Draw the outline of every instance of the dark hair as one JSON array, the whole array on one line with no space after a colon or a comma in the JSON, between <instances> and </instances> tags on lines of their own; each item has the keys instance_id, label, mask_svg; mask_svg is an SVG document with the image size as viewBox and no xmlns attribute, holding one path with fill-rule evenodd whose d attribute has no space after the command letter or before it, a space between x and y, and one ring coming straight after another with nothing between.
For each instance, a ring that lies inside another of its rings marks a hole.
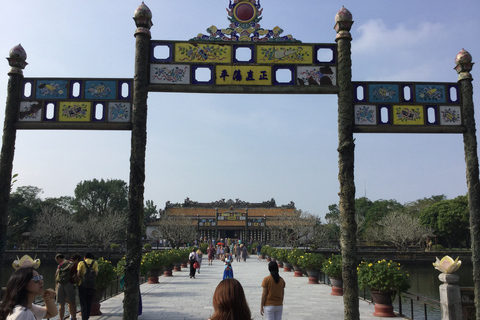
<instances>
[{"instance_id":1,"label":"dark hair","mask_svg":"<svg viewBox=\"0 0 480 320\"><path fill-rule=\"evenodd\" d=\"M276 261L272 261L268 264L268 268L276 284L278 284L279 280L280 280L278 264L277 265Z\"/></svg>"},{"instance_id":2,"label":"dark hair","mask_svg":"<svg viewBox=\"0 0 480 320\"><path fill-rule=\"evenodd\" d=\"M71 256L71 260L74 260L81 261L82 259L81 255L77 253L75 253Z\"/></svg>"},{"instance_id":3,"label":"dark hair","mask_svg":"<svg viewBox=\"0 0 480 320\"><path fill-rule=\"evenodd\" d=\"M90 252L86 252L88 253L85 253L84 257L88 259L95 259L93 254Z\"/></svg>"},{"instance_id":4,"label":"dark hair","mask_svg":"<svg viewBox=\"0 0 480 320\"><path fill-rule=\"evenodd\" d=\"M24 267L16 270L11 276L9 280L0 305L0 320L5 320L10 313L12 312L16 305L20 305L27 308L28 300L28 295L27 286L30 281L33 277L33 267Z\"/></svg>"},{"instance_id":5,"label":"dark hair","mask_svg":"<svg viewBox=\"0 0 480 320\"><path fill-rule=\"evenodd\" d=\"M243 288L239 281L233 278L228 278L221 281L216 288L213 297L214 314L209 318L212 320L252 320L251 312L246 299Z\"/></svg>"},{"instance_id":6,"label":"dark hair","mask_svg":"<svg viewBox=\"0 0 480 320\"><path fill-rule=\"evenodd\" d=\"M59 253L57 255L56 253L55 260L56 260L60 258L60 259L64 259L65 257L63 254Z\"/></svg>"}]
</instances>

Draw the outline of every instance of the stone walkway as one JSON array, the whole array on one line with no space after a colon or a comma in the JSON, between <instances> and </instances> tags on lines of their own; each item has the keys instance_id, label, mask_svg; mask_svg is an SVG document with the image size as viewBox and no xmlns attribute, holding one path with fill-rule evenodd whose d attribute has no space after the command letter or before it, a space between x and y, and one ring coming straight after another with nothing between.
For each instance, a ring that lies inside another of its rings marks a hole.
<instances>
[{"instance_id":1,"label":"stone walkway","mask_svg":"<svg viewBox=\"0 0 480 320\"><path fill-rule=\"evenodd\" d=\"M200 273L194 279L190 279L188 268L173 273L174 277L159 277L160 284L142 284L141 289L143 304L143 313L138 319L153 320L161 319L178 320L186 319L191 320L207 319L213 314L212 299L214 291L223 276L223 263L216 259L212 266L208 266L205 259ZM323 284L308 284L308 277L294 277L294 273L281 270L280 274L284 279L286 283L284 306L282 320L290 320L344 319L343 308L343 298L338 296L331 296L331 287ZM255 257L244 262L233 262L234 277L242 284L254 319L265 319L260 314L260 301L262 292L261 283L263 278L269 275L267 263L264 259L258 262ZM101 303L102 316L89 317L93 320L118 320L122 319L124 295L121 294ZM379 320L392 318L382 318L373 316L374 308L373 304L360 300L360 319L372 319Z\"/></svg>"}]
</instances>

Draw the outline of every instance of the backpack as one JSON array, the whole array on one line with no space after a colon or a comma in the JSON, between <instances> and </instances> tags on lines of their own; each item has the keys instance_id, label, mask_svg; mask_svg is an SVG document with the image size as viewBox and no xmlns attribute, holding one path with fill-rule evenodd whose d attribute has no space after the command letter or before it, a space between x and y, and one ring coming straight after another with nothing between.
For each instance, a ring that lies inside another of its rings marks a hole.
<instances>
[{"instance_id":1,"label":"backpack","mask_svg":"<svg viewBox=\"0 0 480 320\"><path fill-rule=\"evenodd\" d=\"M195 254L194 254L190 256L190 263L192 264L196 262Z\"/></svg>"},{"instance_id":2,"label":"backpack","mask_svg":"<svg viewBox=\"0 0 480 320\"><path fill-rule=\"evenodd\" d=\"M90 265L88 265L85 261L83 262L86 268L85 274L84 274L80 285L85 288L95 288L95 276L96 278L95 272L92 267L95 261L92 261Z\"/></svg>"},{"instance_id":3,"label":"backpack","mask_svg":"<svg viewBox=\"0 0 480 320\"><path fill-rule=\"evenodd\" d=\"M58 267L58 272L55 279L56 283L59 283L64 284L69 282L71 277L71 269L73 265L74 264L68 261L65 261L63 264Z\"/></svg>"}]
</instances>

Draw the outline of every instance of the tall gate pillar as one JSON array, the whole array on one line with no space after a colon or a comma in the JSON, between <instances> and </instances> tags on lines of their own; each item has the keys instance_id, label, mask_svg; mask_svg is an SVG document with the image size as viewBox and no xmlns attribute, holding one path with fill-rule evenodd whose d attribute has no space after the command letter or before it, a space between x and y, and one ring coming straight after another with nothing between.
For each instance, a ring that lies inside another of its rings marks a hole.
<instances>
[{"instance_id":1,"label":"tall gate pillar","mask_svg":"<svg viewBox=\"0 0 480 320\"><path fill-rule=\"evenodd\" d=\"M0 158L0 275L3 271L7 229L7 210L11 189L14 153L16 138L16 130L15 126L20 105L23 76L23 70L27 64L26 60L27 56L22 46L18 45L11 49L8 60L11 67L9 74L8 90L4 123L3 137Z\"/></svg>"},{"instance_id":2,"label":"tall gate pillar","mask_svg":"<svg viewBox=\"0 0 480 320\"><path fill-rule=\"evenodd\" d=\"M150 29L153 24L151 23L152 14L148 7L142 3L135 12L134 17L137 28L135 32L136 43L135 56L135 68L133 92L132 134L131 139L130 174L129 193L129 213L128 217L126 242L127 246L126 258L124 310L123 319L134 320L138 319L139 287L139 272L140 268L142 251L141 234L141 226L143 222L144 212L144 192L145 170L146 136L147 114L147 99L148 93L147 89L148 79L149 53L149 42L151 38Z\"/></svg>"},{"instance_id":3,"label":"tall gate pillar","mask_svg":"<svg viewBox=\"0 0 480 320\"><path fill-rule=\"evenodd\" d=\"M355 195L354 172L354 141L353 137L354 111L353 87L352 83L351 38L350 30L353 23L351 13L343 7L337 14L335 18L335 29L337 33L336 40L338 48L338 73L337 77L339 89L338 98L338 126L339 144L338 148L339 158L339 168L340 198L339 205L341 225L341 236L340 240L342 259L342 271L344 299L344 313L345 319L356 320L360 319L359 312L358 285L357 276L356 234L357 228L355 217Z\"/></svg>"},{"instance_id":4,"label":"tall gate pillar","mask_svg":"<svg viewBox=\"0 0 480 320\"><path fill-rule=\"evenodd\" d=\"M455 61L456 65L455 69L459 75L458 80L462 97L464 125L465 125L465 131L463 135L466 166L466 176L467 180L468 194L471 240L473 271L473 275L475 290L475 298L476 318L480 320L480 222L480 192L479 169L477 150L476 129L474 113L472 77L470 73L473 66L471 55L466 51L463 48L456 57Z\"/></svg>"}]
</instances>

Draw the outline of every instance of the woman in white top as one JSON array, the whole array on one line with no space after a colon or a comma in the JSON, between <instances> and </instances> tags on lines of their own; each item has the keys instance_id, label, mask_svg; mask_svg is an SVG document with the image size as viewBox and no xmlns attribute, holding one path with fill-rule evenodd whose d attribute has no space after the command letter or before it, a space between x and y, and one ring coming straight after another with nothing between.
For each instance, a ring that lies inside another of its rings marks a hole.
<instances>
[{"instance_id":1,"label":"woman in white top","mask_svg":"<svg viewBox=\"0 0 480 320\"><path fill-rule=\"evenodd\" d=\"M46 318L52 318L59 314L54 300L55 292L52 288L44 290L43 285L43 277L32 267L24 267L16 270L9 279L3 299L0 305L0 320L38 320ZM44 300L45 306L40 306L33 304L35 297L41 295Z\"/></svg>"}]
</instances>

